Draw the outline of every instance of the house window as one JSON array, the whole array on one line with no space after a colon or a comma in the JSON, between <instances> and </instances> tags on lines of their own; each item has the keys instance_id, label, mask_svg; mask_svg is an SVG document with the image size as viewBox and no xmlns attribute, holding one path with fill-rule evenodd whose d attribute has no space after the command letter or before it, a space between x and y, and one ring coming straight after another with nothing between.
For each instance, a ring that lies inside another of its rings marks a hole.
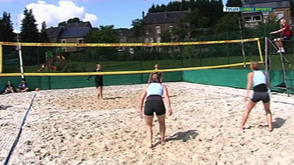
<instances>
[{"instance_id":1,"label":"house window","mask_svg":"<svg viewBox=\"0 0 294 165\"><path fill-rule=\"evenodd\" d=\"M161 27L160 26L156 26L156 33L159 34L161 33Z\"/></svg>"},{"instance_id":2,"label":"house window","mask_svg":"<svg viewBox=\"0 0 294 165\"><path fill-rule=\"evenodd\" d=\"M173 30L173 26L169 26L169 32L171 33Z\"/></svg>"},{"instance_id":3,"label":"house window","mask_svg":"<svg viewBox=\"0 0 294 165\"><path fill-rule=\"evenodd\" d=\"M117 49L119 52L123 51L123 47L118 47L118 49Z\"/></svg>"},{"instance_id":4,"label":"house window","mask_svg":"<svg viewBox=\"0 0 294 165\"><path fill-rule=\"evenodd\" d=\"M66 39L62 39L61 42L62 43L66 43Z\"/></svg>"},{"instance_id":5,"label":"house window","mask_svg":"<svg viewBox=\"0 0 294 165\"><path fill-rule=\"evenodd\" d=\"M245 21L248 22L260 22L261 20L261 16L259 15L255 15L257 16L250 16L244 17Z\"/></svg>"},{"instance_id":6,"label":"house window","mask_svg":"<svg viewBox=\"0 0 294 165\"><path fill-rule=\"evenodd\" d=\"M129 49L130 54L134 54L134 49L132 48Z\"/></svg>"},{"instance_id":7,"label":"house window","mask_svg":"<svg viewBox=\"0 0 294 165\"><path fill-rule=\"evenodd\" d=\"M267 16L268 14L269 16L269 12L263 12L263 15Z\"/></svg>"},{"instance_id":8,"label":"house window","mask_svg":"<svg viewBox=\"0 0 294 165\"><path fill-rule=\"evenodd\" d=\"M154 41L152 37L150 38L149 39L150 43L153 43Z\"/></svg>"},{"instance_id":9,"label":"house window","mask_svg":"<svg viewBox=\"0 0 294 165\"><path fill-rule=\"evenodd\" d=\"M77 39L77 43L83 43L83 39Z\"/></svg>"},{"instance_id":10,"label":"house window","mask_svg":"<svg viewBox=\"0 0 294 165\"><path fill-rule=\"evenodd\" d=\"M254 16L252 17L253 21L261 21L261 16Z\"/></svg>"},{"instance_id":11,"label":"house window","mask_svg":"<svg viewBox=\"0 0 294 165\"><path fill-rule=\"evenodd\" d=\"M157 37L157 43L160 43L161 41L161 37Z\"/></svg>"},{"instance_id":12,"label":"house window","mask_svg":"<svg viewBox=\"0 0 294 165\"><path fill-rule=\"evenodd\" d=\"M275 12L276 16L276 20L279 20L283 18L284 16L284 12L282 11L277 11L279 12Z\"/></svg>"}]
</instances>

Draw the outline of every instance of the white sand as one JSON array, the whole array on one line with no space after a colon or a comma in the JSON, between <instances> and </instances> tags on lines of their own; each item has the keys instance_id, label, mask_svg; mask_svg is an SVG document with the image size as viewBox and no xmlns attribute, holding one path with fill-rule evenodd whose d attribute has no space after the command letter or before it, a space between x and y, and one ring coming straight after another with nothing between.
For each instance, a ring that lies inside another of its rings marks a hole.
<instances>
[{"instance_id":1,"label":"white sand","mask_svg":"<svg viewBox=\"0 0 294 165\"><path fill-rule=\"evenodd\" d=\"M9 163L18 165L27 164L108 164L112 165L121 164L134 164L155 165L166 164L170 165L199 164L254 164L258 165L265 164L294 164L294 108L293 96L288 97L284 94L272 94L272 110L275 128L273 132L268 132L265 114L261 103L258 104L251 114L246 125L252 127L243 131L239 129L240 122L245 106L243 98L245 90L222 87L218 87L185 83L167 83L170 91L172 106L174 112L173 116L167 118L167 137L168 141L165 146L158 145L153 149L146 149L146 136L144 124L137 112L138 99L144 85L117 86L105 87L104 94L105 100L96 100L96 88L88 88L65 90L51 90L38 92L34 103L28 117L20 140ZM0 96L1 104L14 106L8 109L0 111L0 163L3 164L5 159L18 131L23 116L35 92L18 93ZM154 122L154 143L158 142L158 121Z\"/></svg>"}]
</instances>

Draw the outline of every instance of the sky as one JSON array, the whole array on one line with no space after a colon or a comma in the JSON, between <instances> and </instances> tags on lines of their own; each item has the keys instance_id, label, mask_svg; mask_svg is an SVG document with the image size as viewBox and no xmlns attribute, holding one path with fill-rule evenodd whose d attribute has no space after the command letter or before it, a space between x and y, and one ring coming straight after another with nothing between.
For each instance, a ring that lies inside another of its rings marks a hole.
<instances>
[{"instance_id":1,"label":"sky","mask_svg":"<svg viewBox=\"0 0 294 165\"><path fill-rule=\"evenodd\" d=\"M71 18L77 17L84 21L90 21L93 27L97 27L101 25L114 25L115 28L130 28L132 20L139 18L142 18L142 10L146 13L153 3L156 4L167 4L172 0L38 0L0 0L0 18L3 12L5 11L11 14L11 18L14 25L15 32L19 32L21 20L23 19L23 12L25 8L32 9L38 25L39 29L40 29L42 21L46 21L47 27L57 26L59 22L66 21ZM224 5L227 0L223 0Z\"/></svg>"}]
</instances>

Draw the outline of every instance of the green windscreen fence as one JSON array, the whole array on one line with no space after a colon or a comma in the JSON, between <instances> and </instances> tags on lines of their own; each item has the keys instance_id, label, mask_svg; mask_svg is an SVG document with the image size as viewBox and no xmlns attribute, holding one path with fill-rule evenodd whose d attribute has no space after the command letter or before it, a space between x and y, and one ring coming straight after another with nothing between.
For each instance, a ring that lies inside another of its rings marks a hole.
<instances>
[{"instance_id":1,"label":"green windscreen fence","mask_svg":"<svg viewBox=\"0 0 294 165\"><path fill-rule=\"evenodd\" d=\"M43 90L52 89L69 89L73 88L92 87L94 86L94 82L95 76L92 76L92 77L89 82L86 82L88 76L60 76L56 77L44 76L27 76L25 77L30 88L30 89L34 90L37 87ZM149 75L150 74L130 74L126 75L106 75L103 77L105 86L116 85L125 85L138 84L147 83ZM171 82L178 82L182 81L182 73L183 72L180 71L176 72L170 72L164 73L164 81ZM0 77L0 81L3 89L7 81L11 81L16 88L22 79L19 77Z\"/></svg>"},{"instance_id":2,"label":"green windscreen fence","mask_svg":"<svg viewBox=\"0 0 294 165\"><path fill-rule=\"evenodd\" d=\"M206 70L181 71L175 72L168 72L164 73L164 82L182 82L180 81L202 84L239 88L246 88L247 78L247 74L251 71L247 69L208 69ZM66 89L88 87L94 87L94 77L92 77L90 81L86 83L87 76L62 76L58 77L40 76L42 77L27 76L26 78L29 86L33 90L37 87L43 90L52 89ZM147 83L149 74L132 74L128 75L104 75L104 82L105 86L116 85L123 85L140 84ZM281 70L274 70L270 72L271 82L271 86L275 86L281 84L283 81L283 75ZM12 81L13 85L16 87L21 80L20 77L0 77L0 80L2 88L3 89L7 81ZM294 77L294 71L288 71L287 74L288 77ZM289 81L288 84L290 86L294 86L293 82Z\"/></svg>"},{"instance_id":3,"label":"green windscreen fence","mask_svg":"<svg viewBox=\"0 0 294 165\"><path fill-rule=\"evenodd\" d=\"M209 85L222 86L240 88L244 88L246 87L247 79L247 75L250 71L251 70L239 69L209 69L205 70L201 70L185 71L183 73L183 81L188 82L200 84L205 84Z\"/></svg>"}]
</instances>

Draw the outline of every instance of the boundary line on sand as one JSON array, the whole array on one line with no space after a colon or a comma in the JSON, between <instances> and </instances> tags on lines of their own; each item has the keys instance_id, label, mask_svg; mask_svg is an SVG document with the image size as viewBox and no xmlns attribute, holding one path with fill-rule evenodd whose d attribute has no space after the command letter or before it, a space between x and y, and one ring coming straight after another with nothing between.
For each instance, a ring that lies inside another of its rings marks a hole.
<instances>
[{"instance_id":1,"label":"boundary line on sand","mask_svg":"<svg viewBox=\"0 0 294 165\"><path fill-rule=\"evenodd\" d=\"M10 159L13 153L15 148L17 145L22 133L23 127L25 123L27 117L29 113L29 111L30 111L36 96L36 93L35 93L31 101L30 105L26 111L26 112L22 120L22 122L17 136L12 146L6 159L4 165L8 165Z\"/></svg>"}]
</instances>

